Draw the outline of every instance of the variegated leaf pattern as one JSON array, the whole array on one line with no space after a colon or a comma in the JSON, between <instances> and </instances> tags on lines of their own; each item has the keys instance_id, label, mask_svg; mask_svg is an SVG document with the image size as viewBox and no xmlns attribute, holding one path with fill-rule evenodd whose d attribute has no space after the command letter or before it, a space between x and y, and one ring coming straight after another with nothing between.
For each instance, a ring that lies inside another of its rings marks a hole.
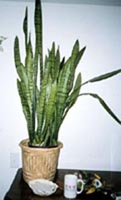
<instances>
[{"instance_id":1,"label":"variegated leaf pattern","mask_svg":"<svg viewBox=\"0 0 121 200\"><path fill-rule=\"evenodd\" d=\"M92 83L110 78L120 73L121 73L121 69L98 76L87 81L82 84L81 71L77 75L76 70L78 65L85 51L86 47L80 49L78 40L76 40L72 49L71 54L66 60L64 56L61 60L59 46L56 51L56 47L55 42L52 43L52 46L45 57L44 64L43 61L43 46L42 15L41 0L35 0L34 27L35 25L35 42L34 49L32 46L33 44L31 40L31 33L28 32L28 7L25 11L25 16L23 22L23 29L25 40L25 60L23 65L20 54L19 41L18 37L15 38L14 47L14 57L16 68L18 75L17 84L18 90L20 97L24 114L26 119L29 137L29 141L30 145L38 145L46 147L49 146L53 146L58 144L58 136L61 125L71 107L75 104L79 96L85 96L89 95L98 100L107 112L121 125L121 120L116 116L105 102L99 95L91 93L80 93L81 87L85 86L88 83Z\"/></svg>"}]
</instances>

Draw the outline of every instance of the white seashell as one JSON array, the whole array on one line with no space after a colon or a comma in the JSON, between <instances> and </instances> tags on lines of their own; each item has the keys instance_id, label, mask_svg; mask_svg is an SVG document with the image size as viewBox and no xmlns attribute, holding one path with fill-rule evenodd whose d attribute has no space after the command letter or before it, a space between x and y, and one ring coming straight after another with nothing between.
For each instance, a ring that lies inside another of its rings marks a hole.
<instances>
[{"instance_id":1,"label":"white seashell","mask_svg":"<svg viewBox=\"0 0 121 200\"><path fill-rule=\"evenodd\" d=\"M59 186L55 183L54 183L51 181L44 179L37 179L29 181L28 186L29 184L29 186L35 194L39 195L40 196L48 196L56 192L56 191L58 187Z\"/></svg>"}]
</instances>

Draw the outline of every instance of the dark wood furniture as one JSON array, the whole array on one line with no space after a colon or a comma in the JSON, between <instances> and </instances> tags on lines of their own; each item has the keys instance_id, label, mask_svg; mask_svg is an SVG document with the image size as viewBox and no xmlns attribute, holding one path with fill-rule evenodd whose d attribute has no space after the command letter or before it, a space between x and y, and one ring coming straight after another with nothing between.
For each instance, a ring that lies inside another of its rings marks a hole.
<instances>
[{"instance_id":1,"label":"dark wood furniture","mask_svg":"<svg viewBox=\"0 0 121 200\"><path fill-rule=\"evenodd\" d=\"M56 175L55 181L60 187L56 192L56 193L48 197L41 197L34 194L33 193L26 183L24 182L22 174L22 169L18 169L17 173L9 190L6 194L4 200L64 200L65 198L63 195L63 185L64 175L68 173L73 173L79 171L77 170L58 169ZM110 188L106 188L110 191L109 192L105 194L101 192L96 192L92 194L88 195L82 194L78 195L76 199L79 200L111 200L113 199L110 195L111 192L117 192L121 191L121 172L114 172L100 171L95 172L97 173L106 181L106 182L109 187ZM94 171L87 171L93 173L94 173Z\"/></svg>"}]
</instances>

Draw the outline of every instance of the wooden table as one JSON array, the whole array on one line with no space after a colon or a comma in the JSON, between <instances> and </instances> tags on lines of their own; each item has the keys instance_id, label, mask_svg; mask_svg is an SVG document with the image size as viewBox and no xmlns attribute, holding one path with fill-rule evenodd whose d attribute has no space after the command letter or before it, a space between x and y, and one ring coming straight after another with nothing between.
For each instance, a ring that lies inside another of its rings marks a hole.
<instances>
[{"instance_id":1,"label":"wooden table","mask_svg":"<svg viewBox=\"0 0 121 200\"><path fill-rule=\"evenodd\" d=\"M77 172L79 170L72 170L58 169L56 175L55 181L60 187L56 192L56 193L48 197L41 197L34 194L33 193L26 183L24 182L22 174L22 169L18 169L17 173L8 192L6 194L4 200L64 200L66 199L63 194L63 184L64 176L65 174ZM110 200L114 199L109 195L112 192L117 192L121 191L121 172L117 172L99 171L87 171L90 173L97 173L106 181L107 185L110 185L111 187L108 192L108 194L103 194L105 193L100 192L96 192L92 194L89 195L83 194L78 195L76 199L79 200Z\"/></svg>"}]
</instances>

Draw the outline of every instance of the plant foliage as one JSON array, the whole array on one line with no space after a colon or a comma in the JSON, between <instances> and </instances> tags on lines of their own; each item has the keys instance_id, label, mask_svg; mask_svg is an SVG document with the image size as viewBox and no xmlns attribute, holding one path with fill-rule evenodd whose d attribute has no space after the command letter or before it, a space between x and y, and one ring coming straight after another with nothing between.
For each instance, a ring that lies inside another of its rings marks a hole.
<instances>
[{"instance_id":1,"label":"plant foliage","mask_svg":"<svg viewBox=\"0 0 121 200\"><path fill-rule=\"evenodd\" d=\"M34 19L35 31L35 49L33 49L31 40L31 36L28 32L28 9L26 8L24 21L23 22L23 30L25 38L25 63L22 63L20 54L19 39L18 37L15 38L14 47L14 56L16 68L18 75L17 84L23 110L27 123L28 132L29 136L29 142L31 146L35 145L46 147L53 146L57 145L58 141L58 135L60 127L65 117L69 110L75 103L78 97L84 95L90 95L93 97L98 99L101 104L112 117L121 125L121 122L115 115L107 105L97 94L93 94L89 93L80 94L80 87L88 83L93 82L100 81L104 79L109 78L121 72L121 69L115 71L92 79L83 83L81 79L81 73L79 73L76 78L75 75L76 69L85 51L86 47L79 49L79 41L77 40L74 45L70 56L66 61L65 58L61 59L60 54L60 49L56 49L55 42L52 43L52 46L45 58L43 63L43 61L42 20L41 0L35 0L35 15Z\"/></svg>"}]
</instances>

